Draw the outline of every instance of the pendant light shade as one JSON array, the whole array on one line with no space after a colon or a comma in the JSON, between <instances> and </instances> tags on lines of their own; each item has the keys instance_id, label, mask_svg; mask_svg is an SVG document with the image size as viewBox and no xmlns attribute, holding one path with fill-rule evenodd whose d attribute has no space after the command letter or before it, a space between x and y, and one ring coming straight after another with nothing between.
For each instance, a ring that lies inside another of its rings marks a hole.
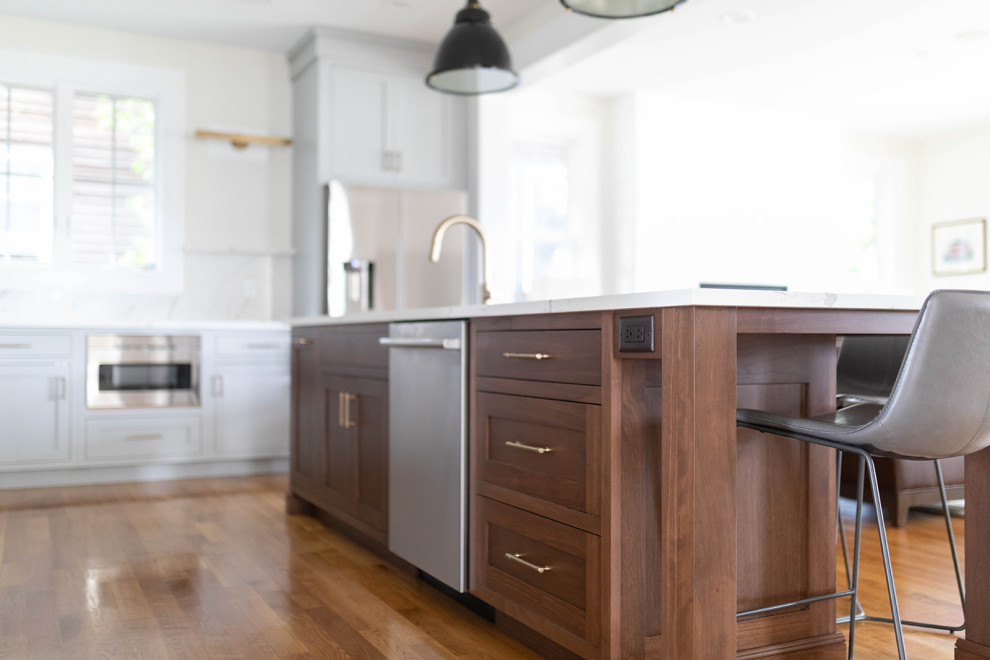
<instances>
[{"instance_id":1,"label":"pendant light shade","mask_svg":"<svg viewBox=\"0 0 990 660\"><path fill-rule=\"evenodd\" d=\"M615 19L640 17L669 11L686 0L560 0L562 5L568 9L578 13L596 17Z\"/></svg>"},{"instance_id":2,"label":"pendant light shade","mask_svg":"<svg viewBox=\"0 0 990 660\"><path fill-rule=\"evenodd\" d=\"M504 42L492 26L488 12L482 9L476 0L469 0L466 7L457 13L454 25L444 38L436 53L433 71L426 77L426 85L439 91L464 95L475 95L508 90L518 85L520 78L512 69L510 54Z\"/></svg>"}]
</instances>

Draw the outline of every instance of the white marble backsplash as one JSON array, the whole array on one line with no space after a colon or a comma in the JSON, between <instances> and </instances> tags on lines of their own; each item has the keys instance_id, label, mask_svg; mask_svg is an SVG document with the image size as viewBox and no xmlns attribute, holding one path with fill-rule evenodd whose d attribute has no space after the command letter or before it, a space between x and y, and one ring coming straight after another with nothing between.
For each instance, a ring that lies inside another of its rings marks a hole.
<instances>
[{"instance_id":1,"label":"white marble backsplash","mask_svg":"<svg viewBox=\"0 0 990 660\"><path fill-rule=\"evenodd\" d=\"M265 321L278 320L287 314L288 307L284 302L291 294L284 274L285 266L277 262L289 260L270 256L206 254L187 253L185 257L185 286L181 295L111 294L73 292L54 289L46 291L0 290L0 323L75 323L79 324L144 323L179 321Z\"/></svg>"}]
</instances>

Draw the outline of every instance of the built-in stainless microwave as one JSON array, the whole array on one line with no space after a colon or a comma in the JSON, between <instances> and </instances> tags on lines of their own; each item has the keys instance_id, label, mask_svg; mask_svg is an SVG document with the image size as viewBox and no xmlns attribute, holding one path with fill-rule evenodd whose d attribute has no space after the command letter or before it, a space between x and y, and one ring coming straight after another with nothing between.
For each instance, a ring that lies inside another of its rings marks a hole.
<instances>
[{"instance_id":1,"label":"built-in stainless microwave","mask_svg":"<svg viewBox=\"0 0 990 660\"><path fill-rule=\"evenodd\" d=\"M87 338L87 353L86 406L91 409L195 407L200 405L199 386L201 345L198 335L146 335L90 334Z\"/></svg>"}]
</instances>

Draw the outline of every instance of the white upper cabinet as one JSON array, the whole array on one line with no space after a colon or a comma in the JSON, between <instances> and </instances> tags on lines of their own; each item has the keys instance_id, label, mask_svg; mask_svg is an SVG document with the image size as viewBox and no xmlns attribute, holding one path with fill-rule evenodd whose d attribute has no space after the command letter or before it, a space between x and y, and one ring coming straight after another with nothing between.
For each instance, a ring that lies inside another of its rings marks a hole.
<instances>
[{"instance_id":1,"label":"white upper cabinet","mask_svg":"<svg viewBox=\"0 0 990 660\"><path fill-rule=\"evenodd\" d=\"M469 184L465 171L472 137L467 133L473 107L467 99L436 92L425 85L425 77L432 65L434 45L315 28L289 55L294 87L294 177L322 184L331 179L370 185L468 190ZM300 188L296 193L317 194Z\"/></svg>"},{"instance_id":2,"label":"white upper cabinet","mask_svg":"<svg viewBox=\"0 0 990 660\"><path fill-rule=\"evenodd\" d=\"M389 167L388 123L388 80L386 76L335 67L332 74L331 142L330 147L334 176L362 179L381 178L392 172Z\"/></svg>"},{"instance_id":3,"label":"white upper cabinet","mask_svg":"<svg viewBox=\"0 0 990 660\"><path fill-rule=\"evenodd\" d=\"M470 213L476 186L474 171L467 166L477 140L473 129L478 106L469 99L436 92L425 86L425 77L432 67L435 45L316 27L288 54L293 84L293 241L296 254L293 263L293 316L308 316L326 313L326 201L322 188L332 180L368 186L466 191Z\"/></svg>"},{"instance_id":4,"label":"white upper cabinet","mask_svg":"<svg viewBox=\"0 0 990 660\"><path fill-rule=\"evenodd\" d=\"M332 73L331 145L333 175L338 178L351 181L400 185L404 184L435 187L463 187L462 177L455 170L456 155L451 147L456 138L457 123L451 120L452 107L464 101L443 95L426 87L422 78L403 75L390 75L335 66Z\"/></svg>"}]
</instances>

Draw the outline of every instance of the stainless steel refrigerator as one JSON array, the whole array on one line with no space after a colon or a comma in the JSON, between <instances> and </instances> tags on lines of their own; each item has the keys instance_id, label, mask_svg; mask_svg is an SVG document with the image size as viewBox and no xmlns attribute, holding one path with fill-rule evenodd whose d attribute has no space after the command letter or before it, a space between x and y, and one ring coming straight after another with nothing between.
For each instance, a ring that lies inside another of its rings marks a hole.
<instances>
[{"instance_id":1,"label":"stainless steel refrigerator","mask_svg":"<svg viewBox=\"0 0 990 660\"><path fill-rule=\"evenodd\" d=\"M468 299L471 289L465 280L466 236L462 227L450 232L445 239L441 258L437 264L429 261L430 243L434 229L446 217L466 213L467 197L465 191L435 191L352 185L333 180L324 188L326 241L326 312L333 316L365 311L383 311L457 305L476 302Z\"/></svg>"}]
</instances>

